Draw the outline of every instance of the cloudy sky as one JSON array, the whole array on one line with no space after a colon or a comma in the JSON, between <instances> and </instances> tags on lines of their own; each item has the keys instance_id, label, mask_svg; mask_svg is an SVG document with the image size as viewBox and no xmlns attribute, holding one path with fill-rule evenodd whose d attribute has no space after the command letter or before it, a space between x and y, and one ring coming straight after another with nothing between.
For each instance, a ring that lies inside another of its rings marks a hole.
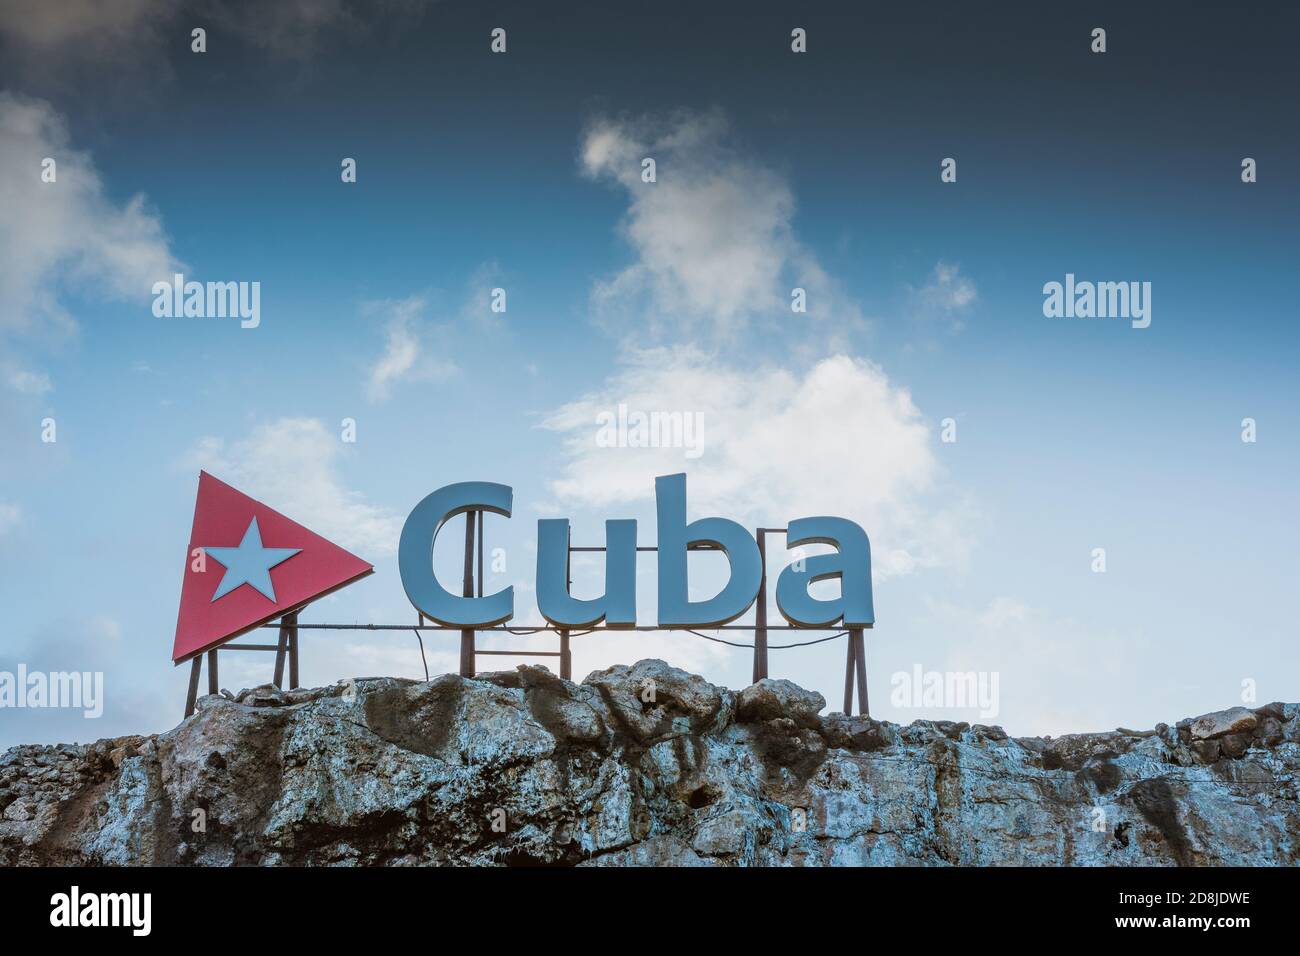
<instances>
[{"instance_id":1,"label":"cloudy sky","mask_svg":"<svg viewBox=\"0 0 1300 956\"><path fill-rule=\"evenodd\" d=\"M997 672L1000 723L1016 734L1147 726L1240 703L1246 681L1259 701L1300 699L1296 584L1296 266L1300 148L1289 93L1297 88L1296 11L1145 16L1119 4L1066 13L1035 4L861 11L861 4L571 7L565 12L468 4L131 0L0 5L0 669L103 670L105 714L0 709L0 746L164 730L180 718L188 668L172 668L170 651L198 469L204 468L377 564L377 574L305 611L304 622L413 622L395 566L404 516L424 495L453 480L489 480L515 488L516 515L487 522L506 563L487 586L515 585L517 623L532 623L536 519L571 516L576 543L600 544L606 517L641 518L641 543L653 543L653 477L685 470L690 516L727 515L755 528L821 512L856 519L872 537L878 627L867 636L873 715L978 719L974 713L891 703L891 674L922 669ZM737 689L749 683L749 653L678 634L575 637L575 674L655 655ZM422 675L413 635L306 634L303 683L377 674ZM198 281L260 281L262 322L154 317L151 284L177 270ZM1151 323L1043 316L1043 286L1070 273L1085 281L1151 282ZM700 415L701 451L600 447L597 417L618 407ZM771 670L841 702L844 646L841 641L771 654ZM234 690L270 679L268 656L225 655L221 684ZM456 637L426 637L431 671L456 669ZM598 593L600 562L576 563L579 596ZM643 563L640 618L653 621L653 564ZM705 554L692 582L705 597L722 582ZM554 640L513 638L483 645L551 649ZM507 29L507 53L489 52L492 28ZM807 29L807 54L790 52L792 28ZM1096 26L1107 28L1107 53L1089 52ZM1242 158L1256 159L1258 182L1242 183ZM957 182L940 182L944 158L957 159ZM207 29L207 52L191 52L193 28ZM490 311L492 288L506 289L506 312ZM341 182L342 159L356 159L357 182ZM41 182L44 158L57 160L57 182ZM806 290L807 312L790 310L794 287Z\"/></svg>"}]
</instances>

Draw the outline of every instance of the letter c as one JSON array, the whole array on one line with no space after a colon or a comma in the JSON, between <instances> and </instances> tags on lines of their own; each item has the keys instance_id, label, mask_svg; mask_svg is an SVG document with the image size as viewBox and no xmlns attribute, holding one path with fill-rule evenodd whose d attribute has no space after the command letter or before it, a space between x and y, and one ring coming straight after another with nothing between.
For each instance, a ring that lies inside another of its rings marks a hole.
<instances>
[{"instance_id":1,"label":"letter c","mask_svg":"<svg viewBox=\"0 0 1300 956\"><path fill-rule=\"evenodd\" d=\"M399 546L399 572L406 595L416 609L441 625L466 628L489 627L509 620L513 615L513 587L509 586L493 594L480 597L465 597L447 592L438 581L432 567L433 547L439 532L449 520L467 511L484 510L510 518L513 494L511 487L487 482L460 482L440 488L420 501L408 516L401 532Z\"/></svg>"}]
</instances>

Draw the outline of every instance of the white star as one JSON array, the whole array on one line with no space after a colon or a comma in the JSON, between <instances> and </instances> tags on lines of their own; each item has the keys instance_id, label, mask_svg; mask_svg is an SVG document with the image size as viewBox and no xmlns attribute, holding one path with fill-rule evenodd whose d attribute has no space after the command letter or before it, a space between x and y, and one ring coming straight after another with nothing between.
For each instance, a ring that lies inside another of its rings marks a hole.
<instances>
[{"instance_id":1,"label":"white star","mask_svg":"<svg viewBox=\"0 0 1300 956\"><path fill-rule=\"evenodd\" d=\"M256 517L254 517L237 548L225 547L204 547L203 551L227 569L212 598L213 602L244 584L249 584L274 603L276 599L269 570L298 553L301 549L263 547Z\"/></svg>"}]
</instances>

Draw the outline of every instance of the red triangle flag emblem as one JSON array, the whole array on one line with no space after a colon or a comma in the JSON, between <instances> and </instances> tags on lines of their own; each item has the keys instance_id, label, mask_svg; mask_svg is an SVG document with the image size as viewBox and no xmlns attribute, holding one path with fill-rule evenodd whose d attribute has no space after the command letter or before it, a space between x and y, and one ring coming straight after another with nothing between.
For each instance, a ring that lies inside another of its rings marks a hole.
<instances>
[{"instance_id":1,"label":"red triangle flag emblem","mask_svg":"<svg viewBox=\"0 0 1300 956\"><path fill-rule=\"evenodd\" d=\"M178 664L374 572L372 565L207 473L201 471L190 541L187 553L172 660Z\"/></svg>"}]
</instances>

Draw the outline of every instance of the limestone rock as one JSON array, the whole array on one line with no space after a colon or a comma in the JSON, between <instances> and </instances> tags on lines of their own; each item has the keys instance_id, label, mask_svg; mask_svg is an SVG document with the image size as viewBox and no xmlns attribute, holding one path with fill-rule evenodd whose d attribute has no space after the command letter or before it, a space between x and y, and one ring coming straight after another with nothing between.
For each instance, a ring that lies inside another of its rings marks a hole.
<instances>
[{"instance_id":1,"label":"limestone rock","mask_svg":"<svg viewBox=\"0 0 1300 956\"><path fill-rule=\"evenodd\" d=\"M756 723L787 716L801 726L812 727L818 724L818 714L827 706L824 697L819 693L805 690L789 680L765 678L741 691L737 699L737 720L742 723Z\"/></svg>"},{"instance_id":2,"label":"limestone rock","mask_svg":"<svg viewBox=\"0 0 1300 956\"><path fill-rule=\"evenodd\" d=\"M1255 728L1258 722L1256 714L1244 707L1235 707L1225 710L1206 714L1191 720L1188 728L1192 740L1211 740L1233 734L1247 734Z\"/></svg>"},{"instance_id":3,"label":"limestone rock","mask_svg":"<svg viewBox=\"0 0 1300 956\"><path fill-rule=\"evenodd\" d=\"M1144 730L1011 739L999 728L923 719L906 726L838 713L820 716L824 699L785 680L766 680L737 694L660 661L598 670L579 685L534 666L467 679L447 674L427 682L364 677L321 688L281 691L268 686L202 697L197 713L167 733L60 746L17 746L0 756L0 865L654 865L1296 865L1300 863L1300 811L1295 780L1300 764L1300 709L1292 703L1233 709ZM1093 830L1096 807L1104 808L1105 832Z\"/></svg>"},{"instance_id":4,"label":"limestone rock","mask_svg":"<svg viewBox=\"0 0 1300 956\"><path fill-rule=\"evenodd\" d=\"M670 735L715 733L731 722L734 714L734 696L728 689L715 687L701 678L656 659L640 661L631 666L617 665L590 675L582 682L597 689L607 704L618 726L636 740L643 742Z\"/></svg>"}]
</instances>

